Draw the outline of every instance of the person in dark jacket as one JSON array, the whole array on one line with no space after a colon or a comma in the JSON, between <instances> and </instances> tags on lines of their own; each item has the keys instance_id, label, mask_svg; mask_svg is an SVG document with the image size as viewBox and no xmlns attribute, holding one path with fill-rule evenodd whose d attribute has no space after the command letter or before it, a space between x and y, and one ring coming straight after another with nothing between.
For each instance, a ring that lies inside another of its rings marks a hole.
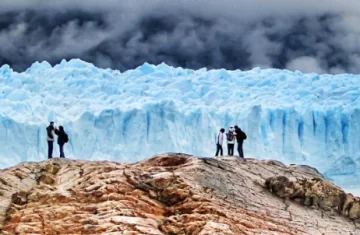
<instances>
[{"instance_id":1,"label":"person in dark jacket","mask_svg":"<svg viewBox=\"0 0 360 235\"><path fill-rule=\"evenodd\" d=\"M65 158L64 150L64 146L68 141L68 137L65 131L64 130L63 126L59 126L59 129L55 129L55 134L58 135L58 140L57 142L59 146L60 152L60 158Z\"/></svg>"},{"instance_id":2,"label":"person in dark jacket","mask_svg":"<svg viewBox=\"0 0 360 235\"><path fill-rule=\"evenodd\" d=\"M247 137L245 133L237 126L235 126L235 132L238 145L238 148L237 148L239 155L239 157L244 158L243 147L243 142Z\"/></svg>"},{"instance_id":3,"label":"person in dark jacket","mask_svg":"<svg viewBox=\"0 0 360 235\"><path fill-rule=\"evenodd\" d=\"M55 132L54 134L55 129L54 127L54 123L55 122L51 121L49 126L46 128L47 134L48 151L48 159L51 159L52 158L53 148L54 136Z\"/></svg>"}]
</instances>

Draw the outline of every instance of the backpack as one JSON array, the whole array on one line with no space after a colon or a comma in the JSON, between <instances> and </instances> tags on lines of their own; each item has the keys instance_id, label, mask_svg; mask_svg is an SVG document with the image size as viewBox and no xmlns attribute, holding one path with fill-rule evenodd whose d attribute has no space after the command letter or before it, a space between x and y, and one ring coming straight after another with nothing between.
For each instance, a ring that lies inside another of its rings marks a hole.
<instances>
[{"instance_id":1,"label":"backpack","mask_svg":"<svg viewBox=\"0 0 360 235\"><path fill-rule=\"evenodd\" d=\"M65 143L68 143L69 139L68 140L68 136L65 132L64 134L64 139Z\"/></svg>"},{"instance_id":2,"label":"backpack","mask_svg":"<svg viewBox=\"0 0 360 235\"><path fill-rule=\"evenodd\" d=\"M227 140L229 141L233 141L234 140L234 136L232 131L229 131L227 134Z\"/></svg>"},{"instance_id":3,"label":"backpack","mask_svg":"<svg viewBox=\"0 0 360 235\"><path fill-rule=\"evenodd\" d=\"M243 139L244 140L248 139L247 138L247 134L246 136L245 132L242 131Z\"/></svg>"}]
</instances>

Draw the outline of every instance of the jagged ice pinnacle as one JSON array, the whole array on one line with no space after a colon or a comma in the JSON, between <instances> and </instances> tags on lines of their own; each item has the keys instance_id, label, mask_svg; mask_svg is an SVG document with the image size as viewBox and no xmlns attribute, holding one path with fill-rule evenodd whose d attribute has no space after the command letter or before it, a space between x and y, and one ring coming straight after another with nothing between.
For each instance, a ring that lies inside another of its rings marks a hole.
<instances>
[{"instance_id":1,"label":"jagged ice pinnacle","mask_svg":"<svg viewBox=\"0 0 360 235\"><path fill-rule=\"evenodd\" d=\"M203 156L213 156L215 149L215 134L219 128L237 124L247 133L248 137L244 145L245 156L263 159L275 159L286 163L307 164L315 167L329 178L339 183L349 179L359 180L360 148L360 92L359 88L360 76L351 74L333 75L304 74L298 71L294 72L283 70L256 68L250 71L198 70L175 68L162 64L157 66L146 64L135 69L123 72L107 69L100 69L88 63L75 59L68 62L64 60L60 64L53 67L47 62L35 63L23 73L14 72L8 65L0 67L0 167L7 167L23 161L45 160L47 152L46 133L45 129L49 121L54 120L57 126L63 125L70 136L70 141L64 149L69 158L116 160L126 162L134 162L158 153L169 152L182 152ZM58 152L57 145L54 152Z\"/></svg>"}]
</instances>

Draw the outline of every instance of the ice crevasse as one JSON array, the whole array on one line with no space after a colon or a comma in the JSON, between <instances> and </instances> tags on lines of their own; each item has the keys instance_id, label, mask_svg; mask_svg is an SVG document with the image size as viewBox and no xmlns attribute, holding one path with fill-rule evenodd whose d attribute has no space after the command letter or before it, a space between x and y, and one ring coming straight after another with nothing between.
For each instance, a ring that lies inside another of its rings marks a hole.
<instances>
[{"instance_id":1,"label":"ice crevasse","mask_svg":"<svg viewBox=\"0 0 360 235\"><path fill-rule=\"evenodd\" d=\"M156 65L145 64L135 69L123 72L109 69L101 69L78 59L64 61L53 67L47 62L35 63L23 73L14 72L7 64L0 67L0 169L25 161L36 161L46 159L47 147L45 128L51 120L55 121L57 126L63 125L70 137L70 141L65 150L67 157L81 159L97 159L134 162L159 153L168 152L182 152L202 156L213 156L215 149L215 136L219 128L237 124L245 131L248 137L244 145L245 156L263 159L275 159L286 163L305 164L316 168L327 177L340 184L351 180L355 182L360 179L360 76L350 74L332 75L304 74L298 71L256 68L246 71L209 70L205 69L195 70L176 68L164 64ZM59 153L56 145L54 155Z\"/></svg>"}]
</instances>

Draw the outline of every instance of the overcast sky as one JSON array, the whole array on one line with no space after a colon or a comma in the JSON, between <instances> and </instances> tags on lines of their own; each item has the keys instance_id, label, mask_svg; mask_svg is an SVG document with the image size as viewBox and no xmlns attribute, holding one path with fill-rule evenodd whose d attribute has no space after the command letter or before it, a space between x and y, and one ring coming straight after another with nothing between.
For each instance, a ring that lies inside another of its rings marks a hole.
<instances>
[{"instance_id":1,"label":"overcast sky","mask_svg":"<svg viewBox=\"0 0 360 235\"><path fill-rule=\"evenodd\" d=\"M174 1L164 0L60 0L0 0L0 65L8 64L18 71L23 71L34 62L46 60L52 64L58 63L63 59L79 58L93 63L99 67L125 70L134 68L146 62L156 64L164 62L170 65L195 69L202 68L250 69L257 66L264 68L272 67L306 72L329 73L360 73L360 1L350 0L328 0L324 1L304 0L254 0L250 1L238 0L178 0Z\"/></svg>"}]
</instances>

